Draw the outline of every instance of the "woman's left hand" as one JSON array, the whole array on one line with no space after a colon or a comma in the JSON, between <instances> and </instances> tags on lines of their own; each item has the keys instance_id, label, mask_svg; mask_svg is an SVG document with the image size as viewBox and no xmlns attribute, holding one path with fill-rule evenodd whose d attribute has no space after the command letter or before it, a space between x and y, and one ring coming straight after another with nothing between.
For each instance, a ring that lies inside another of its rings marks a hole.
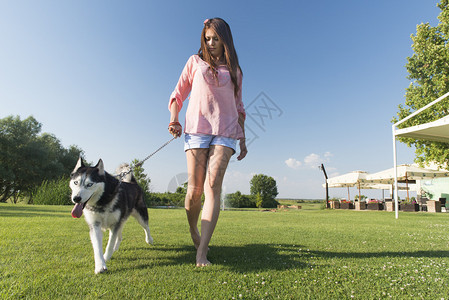
<instances>
[{"instance_id":1,"label":"woman's left hand","mask_svg":"<svg viewBox=\"0 0 449 300\"><path fill-rule=\"evenodd\" d=\"M243 139L240 139L240 154L237 158L239 161L243 159L247 154L248 153L246 145L246 141L243 137Z\"/></svg>"}]
</instances>

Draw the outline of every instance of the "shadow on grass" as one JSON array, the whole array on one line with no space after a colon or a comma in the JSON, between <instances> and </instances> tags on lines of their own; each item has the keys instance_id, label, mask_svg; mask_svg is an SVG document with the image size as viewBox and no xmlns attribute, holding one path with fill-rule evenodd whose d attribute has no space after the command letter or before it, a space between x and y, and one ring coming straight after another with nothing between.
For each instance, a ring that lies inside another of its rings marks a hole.
<instances>
[{"instance_id":1,"label":"shadow on grass","mask_svg":"<svg viewBox=\"0 0 449 300\"><path fill-rule=\"evenodd\" d=\"M338 252L316 251L309 250L304 246L299 245L277 244L249 244L242 246L212 246L210 251L208 257L214 266L220 266L239 273L270 271L279 271L293 269L303 269L311 267L320 261L326 265L333 259L356 259L379 258L444 258L449 257L449 252L445 251L420 251L398 252L386 251L388 252ZM132 249L134 253L141 253L145 256L144 252L149 251L155 251L150 260L146 262L144 257L121 257L120 259L131 261L138 264L137 269L145 269L154 266L195 266L196 251L193 246L180 246L182 247L157 246L149 248L144 248ZM136 265L131 268L135 269Z\"/></svg>"},{"instance_id":2,"label":"shadow on grass","mask_svg":"<svg viewBox=\"0 0 449 300\"><path fill-rule=\"evenodd\" d=\"M308 264L299 259L297 254L294 253L298 246L288 245L250 244L242 246L211 246L208 258L214 266L221 266L232 269L237 272L252 272L268 270L282 270L294 268L305 268ZM127 255L119 259L124 259L138 264L137 268L148 268L152 265L156 266L195 265L196 251L193 246L187 245L178 247L156 246L148 248L141 248L133 249L134 254L141 253L144 257L146 251L153 251L151 260L147 263L139 265L138 261L143 260L143 257L135 256L131 257Z\"/></svg>"}]
</instances>

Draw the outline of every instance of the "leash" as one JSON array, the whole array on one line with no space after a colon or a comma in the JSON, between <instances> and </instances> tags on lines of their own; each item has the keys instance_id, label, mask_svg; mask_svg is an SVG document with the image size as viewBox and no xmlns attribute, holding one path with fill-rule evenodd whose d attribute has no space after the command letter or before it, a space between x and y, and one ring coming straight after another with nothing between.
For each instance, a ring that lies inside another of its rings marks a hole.
<instances>
[{"instance_id":1,"label":"leash","mask_svg":"<svg viewBox=\"0 0 449 300\"><path fill-rule=\"evenodd\" d=\"M133 172L134 168L142 166L145 162L146 161L154 155L165 147L175 139L177 138L175 137L173 137L173 138L166 142L156 150L152 153L136 164L131 168L129 168L129 170L122 172L114 177L117 177L121 181L123 178L124 177L130 173Z\"/></svg>"}]
</instances>

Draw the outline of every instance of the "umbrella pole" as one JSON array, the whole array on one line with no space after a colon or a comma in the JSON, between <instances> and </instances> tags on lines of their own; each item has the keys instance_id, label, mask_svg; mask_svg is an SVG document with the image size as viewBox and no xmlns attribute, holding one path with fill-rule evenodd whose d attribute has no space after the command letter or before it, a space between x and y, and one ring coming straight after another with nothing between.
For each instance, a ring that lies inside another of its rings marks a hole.
<instances>
[{"instance_id":1,"label":"umbrella pole","mask_svg":"<svg viewBox=\"0 0 449 300\"><path fill-rule=\"evenodd\" d=\"M407 194L407 201L409 201L409 195L408 182L407 171L405 175L406 180L406 184Z\"/></svg>"},{"instance_id":2,"label":"umbrella pole","mask_svg":"<svg viewBox=\"0 0 449 300\"><path fill-rule=\"evenodd\" d=\"M398 194L397 190L398 185L397 170L397 161L396 142L396 131L395 126L398 124L394 124L392 125L393 143L393 151L394 157L393 155L394 165L394 193L395 213L395 217L397 220L399 215L398 211L399 209L398 198Z\"/></svg>"},{"instance_id":3,"label":"umbrella pole","mask_svg":"<svg viewBox=\"0 0 449 300\"><path fill-rule=\"evenodd\" d=\"M349 187L347 187L348 195L348 201L350 201L350 198Z\"/></svg>"},{"instance_id":4,"label":"umbrella pole","mask_svg":"<svg viewBox=\"0 0 449 300\"><path fill-rule=\"evenodd\" d=\"M360 182L358 182L359 197L358 201L360 202L361 200L361 195L360 186Z\"/></svg>"}]
</instances>

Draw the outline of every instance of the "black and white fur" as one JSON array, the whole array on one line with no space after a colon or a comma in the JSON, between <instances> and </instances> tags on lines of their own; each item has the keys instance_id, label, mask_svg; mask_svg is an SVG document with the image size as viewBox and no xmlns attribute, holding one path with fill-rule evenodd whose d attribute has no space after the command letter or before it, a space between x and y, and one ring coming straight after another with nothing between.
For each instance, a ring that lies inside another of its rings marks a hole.
<instances>
[{"instance_id":1,"label":"black and white fur","mask_svg":"<svg viewBox=\"0 0 449 300\"><path fill-rule=\"evenodd\" d=\"M125 177L121 182L117 179L105 171L101 158L95 167L85 166L80 157L71 175L70 186L72 192L71 199L75 206L72 211L72 217L79 218L84 213L85 218L90 230L90 236L94 251L95 265L95 273L102 273L107 271L106 263L111 257L114 251L118 250L122 237L122 230L125 222L131 214L134 216L145 231L146 241L149 245L153 243L148 223L148 211L145 203L143 199L143 191L138 185L134 177L130 174ZM109 239L103 256L102 249L103 231L109 230ZM127 165L122 166L121 171L127 168Z\"/></svg>"}]
</instances>

